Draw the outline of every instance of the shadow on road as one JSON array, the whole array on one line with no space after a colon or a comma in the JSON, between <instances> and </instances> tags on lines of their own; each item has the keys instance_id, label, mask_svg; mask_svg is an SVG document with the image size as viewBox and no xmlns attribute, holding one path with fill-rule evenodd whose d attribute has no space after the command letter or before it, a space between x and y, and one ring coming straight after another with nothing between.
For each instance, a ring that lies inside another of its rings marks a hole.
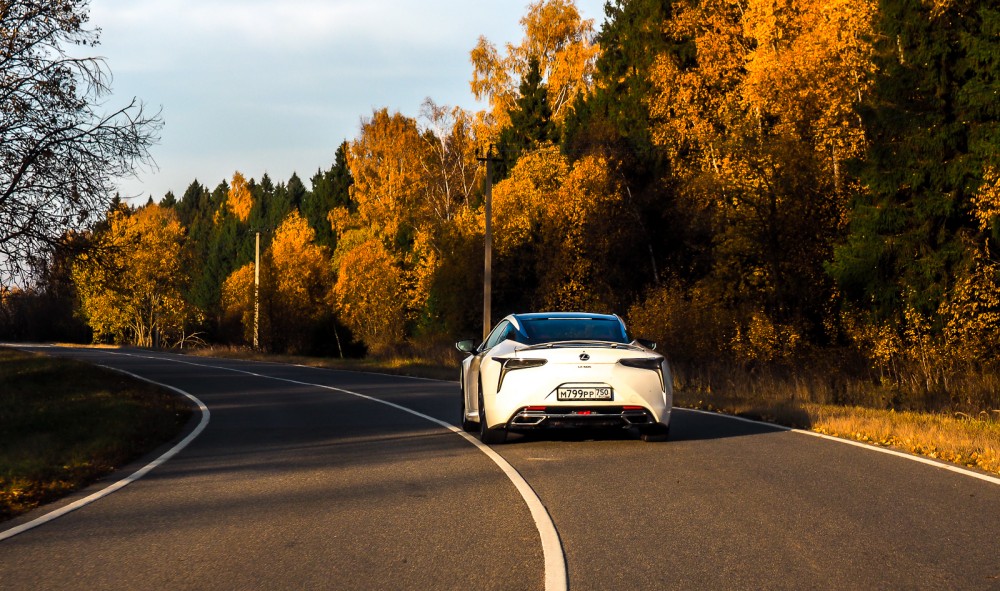
<instances>
[{"instance_id":1,"label":"shadow on road","mask_svg":"<svg viewBox=\"0 0 1000 591\"><path fill-rule=\"evenodd\" d=\"M784 431L781 427L735 420L731 417L719 414L707 414L680 409L674 409L671 421L671 431L668 443L674 441L688 441L709 440L770 434ZM575 442L604 441L639 441L639 432L635 429L579 429L558 429L516 432L510 433L506 445L513 445L544 441Z\"/></svg>"}]
</instances>

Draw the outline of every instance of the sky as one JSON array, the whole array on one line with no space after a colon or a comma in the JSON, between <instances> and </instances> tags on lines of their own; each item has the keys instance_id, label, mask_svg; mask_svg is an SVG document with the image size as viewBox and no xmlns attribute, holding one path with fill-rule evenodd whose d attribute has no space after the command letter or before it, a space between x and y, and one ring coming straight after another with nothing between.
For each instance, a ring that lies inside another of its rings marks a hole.
<instances>
[{"instance_id":1,"label":"sky","mask_svg":"<svg viewBox=\"0 0 1000 591\"><path fill-rule=\"evenodd\" d=\"M329 170L340 142L357 137L362 119L383 107L417 118L420 105L429 96L436 104L482 110L469 88L472 71L469 54L481 34L499 47L523 38L520 22L529 0L486 2L463 0L90 0L90 25L101 29L101 41L94 54L104 57L113 76L113 94L107 98L106 109L119 108L137 96L151 111L161 110L164 124L159 142L151 151L157 167L142 169L136 178L119 179L120 194L135 204L173 192L179 198L194 179L211 189L237 171L259 180L266 171L274 183L285 182L295 171L307 186L318 169ZM605 0L575 0L582 17L595 20L595 31L603 23Z\"/></svg>"}]
</instances>

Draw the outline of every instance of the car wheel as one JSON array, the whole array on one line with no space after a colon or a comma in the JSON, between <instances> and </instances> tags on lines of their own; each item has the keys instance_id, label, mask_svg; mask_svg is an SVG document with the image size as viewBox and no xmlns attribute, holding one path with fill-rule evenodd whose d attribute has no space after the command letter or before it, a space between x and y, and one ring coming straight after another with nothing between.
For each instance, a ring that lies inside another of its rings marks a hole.
<instances>
[{"instance_id":1,"label":"car wheel","mask_svg":"<svg viewBox=\"0 0 1000 591\"><path fill-rule=\"evenodd\" d=\"M641 429L640 434L641 439L646 442L660 442L667 441L669 437L670 427L669 425L664 425L660 422L655 424Z\"/></svg>"},{"instance_id":2,"label":"car wheel","mask_svg":"<svg viewBox=\"0 0 1000 591\"><path fill-rule=\"evenodd\" d=\"M481 441L486 444L500 444L505 442L507 437L507 432L506 428L502 426L488 429L487 424L483 394L480 386L478 401L479 405L479 429Z\"/></svg>"},{"instance_id":3,"label":"car wheel","mask_svg":"<svg viewBox=\"0 0 1000 591\"><path fill-rule=\"evenodd\" d=\"M466 398L464 389L461 389L461 409L460 422L462 429L466 432L475 432L478 428L478 424L475 422L468 419L468 415L466 403Z\"/></svg>"}]
</instances>

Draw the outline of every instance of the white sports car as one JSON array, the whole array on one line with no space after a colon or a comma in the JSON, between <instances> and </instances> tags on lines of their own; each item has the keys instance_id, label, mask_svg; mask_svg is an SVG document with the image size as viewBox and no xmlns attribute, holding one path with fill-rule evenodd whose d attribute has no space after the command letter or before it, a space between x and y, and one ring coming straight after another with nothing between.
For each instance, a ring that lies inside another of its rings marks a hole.
<instances>
[{"instance_id":1,"label":"white sports car","mask_svg":"<svg viewBox=\"0 0 1000 591\"><path fill-rule=\"evenodd\" d=\"M511 314L499 322L479 347L471 339L456 343L457 349L470 355L462 361L460 383L462 398L462 427L468 431L478 430L484 443L503 443L508 432L561 427L637 427L643 441L662 441L668 438L673 394L670 370L665 358L654 351L656 344L628 338L623 321L616 315L577 313Z\"/></svg>"}]
</instances>

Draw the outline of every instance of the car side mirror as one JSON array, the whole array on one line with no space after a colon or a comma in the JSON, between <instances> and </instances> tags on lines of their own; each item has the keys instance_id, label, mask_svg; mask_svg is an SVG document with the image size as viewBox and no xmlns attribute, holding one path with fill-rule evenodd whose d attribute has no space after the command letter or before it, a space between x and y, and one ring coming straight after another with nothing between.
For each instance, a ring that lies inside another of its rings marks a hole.
<instances>
[{"instance_id":1,"label":"car side mirror","mask_svg":"<svg viewBox=\"0 0 1000 591\"><path fill-rule=\"evenodd\" d=\"M654 351L657 349L657 343L653 341L640 338L634 340L641 346Z\"/></svg>"},{"instance_id":2,"label":"car side mirror","mask_svg":"<svg viewBox=\"0 0 1000 591\"><path fill-rule=\"evenodd\" d=\"M474 340L469 339L460 341L455 344L456 349L464 353L471 354L476 351L476 345Z\"/></svg>"}]
</instances>

